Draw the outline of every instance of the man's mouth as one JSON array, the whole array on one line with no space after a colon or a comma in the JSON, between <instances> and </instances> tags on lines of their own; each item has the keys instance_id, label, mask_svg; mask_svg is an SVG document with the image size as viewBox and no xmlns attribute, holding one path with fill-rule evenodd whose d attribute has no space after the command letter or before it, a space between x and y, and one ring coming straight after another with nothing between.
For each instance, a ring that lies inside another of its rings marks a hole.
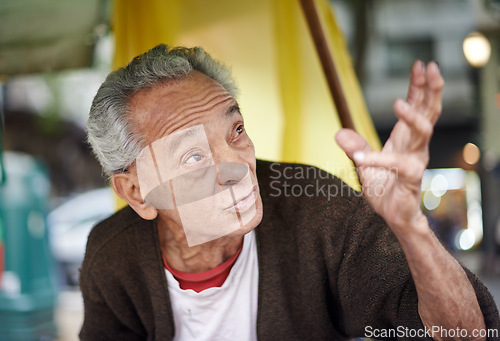
<instances>
[{"instance_id":1,"label":"man's mouth","mask_svg":"<svg viewBox=\"0 0 500 341\"><path fill-rule=\"evenodd\" d=\"M243 197L236 201L231 205L225 208L224 211L233 210L238 211L236 212L242 213L246 211L255 204L257 187L255 186L254 186L249 194Z\"/></svg>"}]
</instances>

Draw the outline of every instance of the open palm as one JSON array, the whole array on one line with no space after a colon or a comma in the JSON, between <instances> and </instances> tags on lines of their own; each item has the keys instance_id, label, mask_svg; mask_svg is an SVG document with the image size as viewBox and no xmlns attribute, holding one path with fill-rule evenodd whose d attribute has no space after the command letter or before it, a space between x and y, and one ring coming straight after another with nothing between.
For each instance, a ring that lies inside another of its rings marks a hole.
<instances>
[{"instance_id":1,"label":"open palm","mask_svg":"<svg viewBox=\"0 0 500 341\"><path fill-rule=\"evenodd\" d=\"M426 68L422 62L418 61L412 66L407 100L397 99L394 104L394 111L399 118L381 152L374 152L365 140L353 130L343 129L336 136L339 145L355 163L362 186L363 193L375 210L388 222L391 227L403 228L414 225L412 222L423 217L420 207L421 181L429 160L429 144L435 124L441 113L441 95L444 82L440 74L438 65L432 61Z\"/></svg>"}]
</instances>

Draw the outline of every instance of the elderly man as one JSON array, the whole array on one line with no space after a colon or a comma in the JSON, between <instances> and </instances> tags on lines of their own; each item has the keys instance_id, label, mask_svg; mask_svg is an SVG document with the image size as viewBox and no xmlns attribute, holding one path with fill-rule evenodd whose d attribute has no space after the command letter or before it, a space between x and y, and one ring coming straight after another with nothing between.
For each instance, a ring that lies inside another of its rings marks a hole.
<instances>
[{"instance_id":1,"label":"elderly man","mask_svg":"<svg viewBox=\"0 0 500 341\"><path fill-rule=\"evenodd\" d=\"M443 81L436 63L415 63L412 69L407 100L397 99L394 106L398 121L381 153L372 151L362 137L350 130L342 130L336 135L337 142L355 162L363 188L363 197L336 178L311 166L256 161L252 141L246 132L229 72L201 49L171 48L159 45L108 76L95 97L88 122L88 139L116 193L130 205L96 226L89 237L80 279L85 309L85 317L80 336L84 340L331 340L360 336L405 339L447 338L484 339L489 331L500 326L498 311L488 291L468 270L462 268L441 245L433 234L420 208L420 182L428 161L428 147L434 125L440 114ZM284 186L313 186L335 190L336 196L316 195L286 196Z\"/></svg>"}]
</instances>

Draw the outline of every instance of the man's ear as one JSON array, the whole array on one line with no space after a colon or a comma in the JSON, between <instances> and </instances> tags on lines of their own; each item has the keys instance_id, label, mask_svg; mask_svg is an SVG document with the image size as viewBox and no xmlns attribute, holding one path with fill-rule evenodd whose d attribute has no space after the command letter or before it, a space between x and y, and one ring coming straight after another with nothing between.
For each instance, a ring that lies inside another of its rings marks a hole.
<instances>
[{"instance_id":1,"label":"man's ear","mask_svg":"<svg viewBox=\"0 0 500 341\"><path fill-rule=\"evenodd\" d=\"M158 213L157 209L147 206L144 202L141 196L140 190L138 184L134 179L132 174L127 172L128 173L117 173L112 176L111 182L115 192L120 197L127 202L130 207L138 214L144 219L149 220L155 219Z\"/></svg>"}]
</instances>

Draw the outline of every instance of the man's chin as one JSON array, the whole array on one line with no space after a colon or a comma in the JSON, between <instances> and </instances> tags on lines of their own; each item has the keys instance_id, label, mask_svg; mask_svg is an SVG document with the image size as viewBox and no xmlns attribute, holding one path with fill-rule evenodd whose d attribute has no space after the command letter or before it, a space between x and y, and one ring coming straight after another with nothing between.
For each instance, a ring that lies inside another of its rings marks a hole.
<instances>
[{"instance_id":1,"label":"man's chin","mask_svg":"<svg viewBox=\"0 0 500 341\"><path fill-rule=\"evenodd\" d=\"M234 231L227 235L229 237L243 236L253 230L259 225L262 220L263 214L262 204L260 196L257 199L255 206L254 215L238 229ZM241 218L244 219L244 213Z\"/></svg>"},{"instance_id":2,"label":"man's chin","mask_svg":"<svg viewBox=\"0 0 500 341\"><path fill-rule=\"evenodd\" d=\"M207 243L218 240L238 238L243 236L251 231L260 224L263 216L262 203L261 197L257 191L254 204L243 212L238 212L238 210L214 210L213 206L209 205L202 206L198 205L184 205L176 208L178 210L160 210L160 215L172 218L175 215L177 223L182 229L186 238L189 247Z\"/></svg>"},{"instance_id":3,"label":"man's chin","mask_svg":"<svg viewBox=\"0 0 500 341\"><path fill-rule=\"evenodd\" d=\"M220 242L225 239L229 239L240 238L256 228L262 220L263 215L262 204L259 196L254 211L253 209L254 214L252 218L238 228L234 230L229 233L214 238L214 237L211 238L207 236L209 240L203 243L197 243L199 244L203 244L213 242ZM188 243L189 246L195 246L196 243Z\"/></svg>"}]
</instances>

